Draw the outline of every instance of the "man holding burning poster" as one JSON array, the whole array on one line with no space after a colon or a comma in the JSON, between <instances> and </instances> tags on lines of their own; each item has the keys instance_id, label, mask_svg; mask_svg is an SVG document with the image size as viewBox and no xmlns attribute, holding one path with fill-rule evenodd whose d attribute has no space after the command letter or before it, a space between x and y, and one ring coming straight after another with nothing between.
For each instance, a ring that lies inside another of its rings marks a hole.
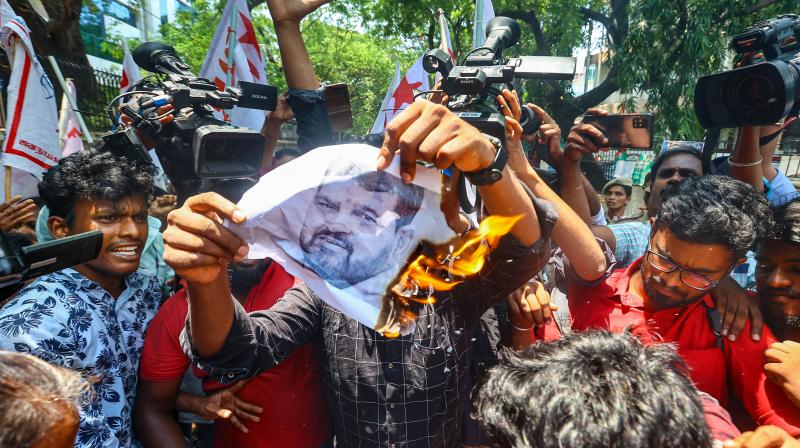
<instances>
[{"instance_id":1,"label":"man holding burning poster","mask_svg":"<svg viewBox=\"0 0 800 448\"><path fill-rule=\"evenodd\" d=\"M327 290L314 287L313 276L301 275L308 283L291 290L270 310L247 314L231 299L225 268L229 260L238 260L260 250L257 244L290 237L268 233L263 219L252 219L233 204L212 193L193 197L171 215L165 237L165 259L188 284L190 303L189 326L182 336L184 348L198 366L227 383L250 377L277 364L297 346L315 340L337 441L344 446L455 446L462 439L462 415L469 405L468 388L471 345L469 338L482 313L534 275L549 258L548 236L557 216L553 207L547 202L529 196L507 167L499 167L503 176L494 183L478 187L487 211L496 216L519 216L478 273L446 291L436 292L435 303L420 304L413 331L404 336L389 338L343 313ZM478 172L493 165L499 148L475 129L440 105L421 100L402 112L389 126L386 139L378 157L378 170L390 168L392 160L398 158L396 175L408 185L418 173L416 160L431 162L440 169L452 166L467 172ZM284 201L288 216L304 216L309 204L299 200ZM420 226L413 222L416 240L431 235L447 235L433 224ZM222 223L225 218L237 224L234 228L263 229L257 234L242 233L250 245ZM339 191L338 200L348 199ZM268 194L284 194L274 190Z\"/></svg>"}]
</instances>

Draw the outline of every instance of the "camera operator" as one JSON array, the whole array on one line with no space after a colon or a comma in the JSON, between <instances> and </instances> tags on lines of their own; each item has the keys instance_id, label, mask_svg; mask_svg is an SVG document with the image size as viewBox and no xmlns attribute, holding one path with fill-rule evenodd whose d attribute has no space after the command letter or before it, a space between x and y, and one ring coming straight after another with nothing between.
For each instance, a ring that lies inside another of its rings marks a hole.
<instances>
[{"instance_id":1,"label":"camera operator","mask_svg":"<svg viewBox=\"0 0 800 448\"><path fill-rule=\"evenodd\" d=\"M77 266L42 276L26 287L0 311L0 348L32 354L54 364L79 371L88 378L96 378L80 412L80 426L75 447L93 447L103 445L127 447L134 443L131 416L145 329L161 303L161 289L155 275L139 269L141 256L148 234L147 200L153 190L153 170L103 150L91 149L64 158L46 172L38 188L42 199L50 211L49 232L55 239L99 229L103 234L102 246L96 259Z\"/></svg>"}]
</instances>

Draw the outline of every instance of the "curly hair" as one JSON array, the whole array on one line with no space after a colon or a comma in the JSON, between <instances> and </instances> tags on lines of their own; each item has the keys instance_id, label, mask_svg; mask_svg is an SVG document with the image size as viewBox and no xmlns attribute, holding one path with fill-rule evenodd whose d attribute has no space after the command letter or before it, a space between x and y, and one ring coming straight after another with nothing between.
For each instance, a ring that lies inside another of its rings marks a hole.
<instances>
[{"instance_id":1,"label":"curly hair","mask_svg":"<svg viewBox=\"0 0 800 448\"><path fill-rule=\"evenodd\" d=\"M699 394L685 373L686 366L670 344L644 345L630 334L617 334L601 331L571 333L556 341L536 343L521 353L508 351L504 353L502 362L491 369L475 392L474 409L478 419L500 446L516 448L685 447L712 447L712 440L705 422Z\"/></svg>"},{"instance_id":2,"label":"curly hair","mask_svg":"<svg viewBox=\"0 0 800 448\"><path fill-rule=\"evenodd\" d=\"M681 240L703 244L721 244L727 246L735 255L744 254L758 240L772 235L773 223L772 213L765 196L749 185L726 176L716 175L707 175L688 178L667 187L662 193L662 205L656 219L656 226L667 229Z\"/></svg>"},{"instance_id":3,"label":"curly hair","mask_svg":"<svg viewBox=\"0 0 800 448\"><path fill-rule=\"evenodd\" d=\"M788 203L774 209L775 229L775 238L779 240L787 242L800 243L800 196L793 199Z\"/></svg>"},{"instance_id":4,"label":"curly hair","mask_svg":"<svg viewBox=\"0 0 800 448\"><path fill-rule=\"evenodd\" d=\"M126 158L98 149L91 149L73 154L60 160L58 164L45 172L43 180L38 186L39 193L51 216L63 217L70 223L75 203L83 199L116 201L139 193L147 199L153 194L155 170L152 165L138 164Z\"/></svg>"}]
</instances>

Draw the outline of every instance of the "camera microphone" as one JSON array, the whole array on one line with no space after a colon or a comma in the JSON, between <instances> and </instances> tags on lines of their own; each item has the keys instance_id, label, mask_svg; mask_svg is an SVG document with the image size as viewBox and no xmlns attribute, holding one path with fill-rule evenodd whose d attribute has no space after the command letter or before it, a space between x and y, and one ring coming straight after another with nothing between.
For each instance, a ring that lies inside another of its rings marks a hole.
<instances>
[{"instance_id":1,"label":"camera microphone","mask_svg":"<svg viewBox=\"0 0 800 448\"><path fill-rule=\"evenodd\" d=\"M139 67L154 73L171 74L180 76L193 78L195 76L188 70L190 68L178 57L176 51L172 46L164 44L160 42L145 42L136 48L132 53L133 59Z\"/></svg>"}]
</instances>

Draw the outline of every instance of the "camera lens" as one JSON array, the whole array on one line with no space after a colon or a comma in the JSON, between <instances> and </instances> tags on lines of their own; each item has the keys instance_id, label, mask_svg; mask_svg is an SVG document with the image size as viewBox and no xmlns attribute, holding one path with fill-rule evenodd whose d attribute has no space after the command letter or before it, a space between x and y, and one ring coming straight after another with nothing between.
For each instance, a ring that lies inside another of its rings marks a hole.
<instances>
[{"instance_id":1,"label":"camera lens","mask_svg":"<svg viewBox=\"0 0 800 448\"><path fill-rule=\"evenodd\" d=\"M750 78L746 78L741 81L738 87L738 95L744 105L751 107L755 107L769 103L775 100L775 93L772 85L766 77L759 76L755 76Z\"/></svg>"}]
</instances>

